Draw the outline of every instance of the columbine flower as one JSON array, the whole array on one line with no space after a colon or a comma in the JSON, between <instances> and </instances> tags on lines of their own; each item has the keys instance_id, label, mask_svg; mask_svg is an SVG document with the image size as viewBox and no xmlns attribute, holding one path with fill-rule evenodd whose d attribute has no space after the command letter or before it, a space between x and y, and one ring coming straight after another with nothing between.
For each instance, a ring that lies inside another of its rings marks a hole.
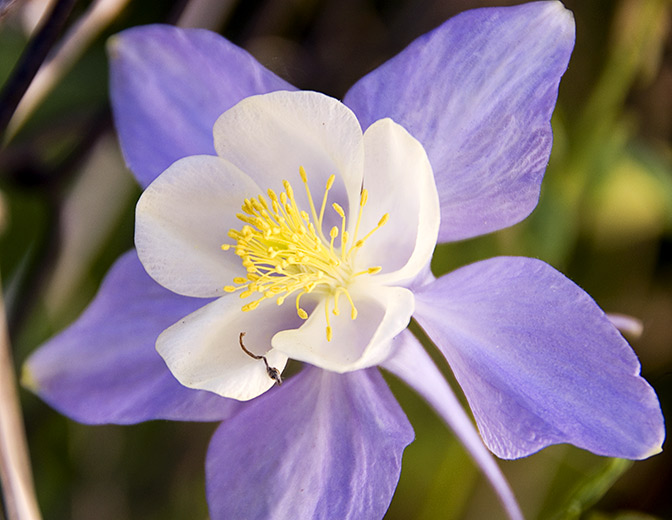
<instances>
[{"instance_id":1,"label":"columbine flower","mask_svg":"<svg viewBox=\"0 0 672 520\"><path fill-rule=\"evenodd\" d=\"M412 315L446 357L468 400L485 445L500 458L522 457L551 444L567 442L599 454L637 459L659 452L664 434L660 406L653 390L640 376L636 355L588 294L545 263L528 258L496 258L473 264L434 280L427 267L435 243L471 237L506 227L526 217L536 204L551 145L550 116L574 41L573 18L558 2L539 2L512 8L474 10L455 17L358 82L341 103L318 93L298 92L255 62L248 54L210 32L158 26L131 29L111 43L113 108L125 158L145 190L137 209L136 247L116 263L87 312L71 327L36 352L27 363L27 380L40 396L73 418L88 423L131 423L149 419L224 420L211 441L206 466L208 499L212 518L380 518L385 514L398 480L402 451L412 439L412 429L375 366L380 365L399 376L428 400L454 430L493 483L512 519L521 515L505 481L440 372L412 334L405 329ZM301 372L276 387L288 358L306 362Z\"/></svg>"},{"instance_id":2,"label":"columbine flower","mask_svg":"<svg viewBox=\"0 0 672 520\"><path fill-rule=\"evenodd\" d=\"M363 133L353 112L337 100L318 93L281 91L247 98L223 114L214 125L214 141L218 156L189 156L174 163L146 189L137 206L136 245L139 257L148 274L166 288L189 297L221 297L162 332L155 346L181 384L241 400L253 399L270 388L277 379L269 377L265 366L239 346L239 335L243 332L250 348L265 356L267 365L281 371L289 357L339 374L377 365L389 357L394 338L407 327L414 309L414 294L406 287L426 272L436 242L439 226L439 203L431 167L422 145L391 119L378 120Z\"/></svg>"}]
</instances>

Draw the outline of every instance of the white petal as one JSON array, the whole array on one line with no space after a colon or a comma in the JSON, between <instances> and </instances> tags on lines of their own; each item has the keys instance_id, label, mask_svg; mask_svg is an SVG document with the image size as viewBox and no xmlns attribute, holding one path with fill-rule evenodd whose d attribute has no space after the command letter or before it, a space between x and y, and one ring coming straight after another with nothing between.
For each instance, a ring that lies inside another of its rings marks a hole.
<instances>
[{"instance_id":1,"label":"white petal","mask_svg":"<svg viewBox=\"0 0 672 520\"><path fill-rule=\"evenodd\" d=\"M222 295L224 286L231 284L233 276L244 276L245 272L240 259L233 251L222 251L221 244L233 242L227 235L230 228L240 229L243 225L236 217L245 198L259 194L259 187L237 168L219 157L202 155L186 157L174 163L155 180L142 194L136 208L135 242L139 257L147 272L160 284L174 292L187 296L210 297Z\"/></svg>"},{"instance_id":2,"label":"white petal","mask_svg":"<svg viewBox=\"0 0 672 520\"><path fill-rule=\"evenodd\" d=\"M274 383L267 373L264 361L251 358L240 348L239 335L245 331L244 342L246 348L257 355L264 355L270 366L282 371L287 363L287 356L271 347L271 338L280 329L289 326L295 326L300 320L290 305L278 307L274 300L265 300L254 311L244 312L240 310L242 300L235 295L227 295L201 308L165 330L158 338L156 348L175 377L186 387L211 391L222 396L244 401L251 399L267 391Z\"/></svg>"},{"instance_id":3,"label":"white petal","mask_svg":"<svg viewBox=\"0 0 672 520\"><path fill-rule=\"evenodd\" d=\"M364 186L369 192L368 202L363 212L359 235L363 236L376 226L385 213L389 214L389 221L371 235L358 254L357 262L360 270L373 266L381 266L383 269L376 279L377 283L392 284L402 284L414 278L430 261L437 239L440 220L439 201L431 166L422 145L402 127L389 119L382 119L371 125L364 134L365 158Z\"/></svg>"},{"instance_id":4,"label":"white petal","mask_svg":"<svg viewBox=\"0 0 672 520\"><path fill-rule=\"evenodd\" d=\"M414 309L414 297L411 291L398 287L374 286L359 284L349 290L359 314L355 320L351 319L350 306L344 295L339 300L340 315L334 316L332 302L325 299L321 300L302 327L292 330L284 330L275 335L272 340L272 346L293 359L307 362L328 370L342 373L377 365L388 356L391 346L391 339L407 327ZM333 332L332 341L327 341L325 307L329 304L329 319Z\"/></svg>"},{"instance_id":5,"label":"white petal","mask_svg":"<svg viewBox=\"0 0 672 520\"><path fill-rule=\"evenodd\" d=\"M282 180L287 179L293 186L297 201L303 210L310 211L298 169L304 166L318 213L327 180L332 173L337 177L329 196L329 206L336 201L347 211L351 204L357 207L362 180L363 158L362 130L353 112L337 100L316 92L293 92L279 91L263 95L248 97L223 114L216 122L214 128L215 149L220 156L230 161L254 179L265 191L270 188L278 192L283 191ZM332 225L340 225L340 220L332 209L327 208L324 229L329 230Z\"/></svg>"}]
</instances>

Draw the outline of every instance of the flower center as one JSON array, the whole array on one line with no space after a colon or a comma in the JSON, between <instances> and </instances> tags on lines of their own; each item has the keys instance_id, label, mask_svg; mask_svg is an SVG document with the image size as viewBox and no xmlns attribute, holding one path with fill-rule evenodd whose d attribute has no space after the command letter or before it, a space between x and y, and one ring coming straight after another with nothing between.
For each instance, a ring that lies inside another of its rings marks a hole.
<instances>
[{"instance_id":1,"label":"flower center","mask_svg":"<svg viewBox=\"0 0 672 520\"><path fill-rule=\"evenodd\" d=\"M298 316L307 320L308 314L301 306L301 298L306 294L316 292L327 298L325 307L327 340L331 340L333 333L330 324L330 312L339 316L339 299L342 295L347 299L351 309L351 319L357 319L357 310L349 291L349 286L355 278L364 275L374 275L382 269L379 265L357 272L353 269L354 260L358 251L372 234L387 222L389 214L384 214L375 228L362 237L358 238L363 209L368 199L367 189L361 190L359 208L353 238L349 237L344 209L338 204L333 202L332 207L341 218L341 230L336 226L332 227L327 240L322 229L329 191L333 185L336 176L331 175L327 181L319 213L316 209L308 184L305 170L301 166L300 173L306 192L310 208L310 214L297 206L292 187L288 180L283 181L284 191L279 196L271 189L267 190L268 200L263 195L245 200L238 218L245 224L240 230L230 229L228 235L236 244L222 244L222 249L227 251L233 248L247 271L246 277L233 278L234 285L223 287L226 292L242 291L239 297L246 298L256 293L259 298L241 307L246 312L255 309L264 299L275 298L278 305L282 305L288 296L295 295L295 303ZM335 244L338 237L340 245Z\"/></svg>"}]
</instances>

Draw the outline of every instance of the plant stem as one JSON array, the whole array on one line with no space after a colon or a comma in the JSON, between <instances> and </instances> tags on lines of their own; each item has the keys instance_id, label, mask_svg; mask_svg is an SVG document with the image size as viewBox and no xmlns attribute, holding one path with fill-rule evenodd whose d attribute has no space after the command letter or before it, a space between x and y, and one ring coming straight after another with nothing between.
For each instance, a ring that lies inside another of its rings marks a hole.
<instances>
[{"instance_id":1,"label":"plant stem","mask_svg":"<svg viewBox=\"0 0 672 520\"><path fill-rule=\"evenodd\" d=\"M26 47L13 71L0 93L0 143L7 125L19 103L64 26L76 0L59 0L54 6L51 12L36 34Z\"/></svg>"},{"instance_id":2,"label":"plant stem","mask_svg":"<svg viewBox=\"0 0 672 520\"><path fill-rule=\"evenodd\" d=\"M4 301L0 289L0 474L7 516L9 520L40 520L41 516L36 499L20 405L15 374L5 316Z\"/></svg>"}]
</instances>

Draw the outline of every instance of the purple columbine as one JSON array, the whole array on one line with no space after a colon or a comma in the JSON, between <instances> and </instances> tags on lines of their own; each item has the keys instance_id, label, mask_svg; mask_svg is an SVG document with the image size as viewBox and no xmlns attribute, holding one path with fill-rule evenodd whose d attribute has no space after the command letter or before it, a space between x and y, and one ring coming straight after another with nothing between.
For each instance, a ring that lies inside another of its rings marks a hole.
<instances>
[{"instance_id":1,"label":"purple columbine","mask_svg":"<svg viewBox=\"0 0 672 520\"><path fill-rule=\"evenodd\" d=\"M640 459L660 452L664 434L662 413L654 391L641 376L635 353L590 296L546 263L528 258L500 257L472 264L436 279L428 269L435 244L489 233L521 221L535 208L552 141L550 118L574 42L574 18L555 1L465 12L447 22L356 83L341 102L316 92L299 92L226 40L210 32L154 25L127 30L110 42L113 109L124 156L145 191L137 205L136 248L116 262L95 299L77 322L37 351L27 362L25 380L36 393L66 415L86 423L131 423L153 419L223 421L211 441L206 463L208 500L212 519L383 518L400 475L402 452L413 439L413 431L376 367L391 371L423 395L453 429L493 483L511 519L521 517L516 501L484 444L500 458L518 458L555 443L570 443L601 455ZM481 438L428 354L406 327L413 317L448 361L471 407ZM304 368L279 386L288 359L304 361Z\"/></svg>"}]
</instances>

